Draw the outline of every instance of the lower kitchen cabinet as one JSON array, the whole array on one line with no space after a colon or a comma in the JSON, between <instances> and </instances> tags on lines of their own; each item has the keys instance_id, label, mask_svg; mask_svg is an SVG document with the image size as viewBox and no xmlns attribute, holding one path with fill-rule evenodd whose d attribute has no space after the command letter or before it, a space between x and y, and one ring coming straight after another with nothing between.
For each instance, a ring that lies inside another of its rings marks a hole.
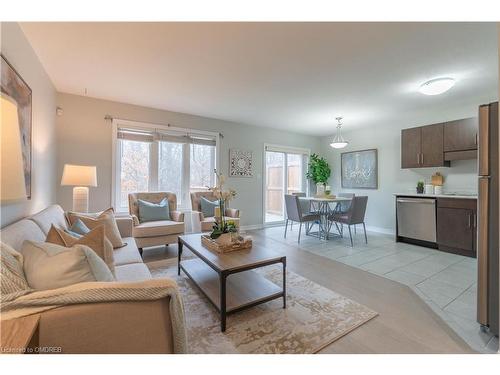
<instances>
[{"instance_id":1,"label":"lower kitchen cabinet","mask_svg":"<svg viewBox=\"0 0 500 375\"><path fill-rule=\"evenodd\" d=\"M438 248L444 251L472 257L476 257L477 210L477 201L474 199L457 199L441 198L437 200L437 238Z\"/></svg>"}]
</instances>

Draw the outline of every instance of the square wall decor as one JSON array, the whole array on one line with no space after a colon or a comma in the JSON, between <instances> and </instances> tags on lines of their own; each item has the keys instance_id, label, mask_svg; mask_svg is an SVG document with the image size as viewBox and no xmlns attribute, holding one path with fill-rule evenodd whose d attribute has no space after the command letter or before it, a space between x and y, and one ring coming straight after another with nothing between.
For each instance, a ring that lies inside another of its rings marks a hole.
<instances>
[{"instance_id":1,"label":"square wall decor","mask_svg":"<svg viewBox=\"0 0 500 375\"><path fill-rule=\"evenodd\" d=\"M347 152L341 154L341 182L342 188L376 189L378 188L378 162L377 149L368 149L359 151Z\"/></svg>"},{"instance_id":2,"label":"square wall decor","mask_svg":"<svg viewBox=\"0 0 500 375\"><path fill-rule=\"evenodd\" d=\"M7 95L16 103L17 107L23 161L23 165L26 189L27 199L31 199L31 186L32 164L32 90L14 68L10 64L2 54L0 67L1 69L0 89L3 95Z\"/></svg>"},{"instance_id":3,"label":"square wall decor","mask_svg":"<svg viewBox=\"0 0 500 375\"><path fill-rule=\"evenodd\" d=\"M252 151L241 150L237 149L230 149L230 153L229 174L230 177L253 177L253 155Z\"/></svg>"}]
</instances>

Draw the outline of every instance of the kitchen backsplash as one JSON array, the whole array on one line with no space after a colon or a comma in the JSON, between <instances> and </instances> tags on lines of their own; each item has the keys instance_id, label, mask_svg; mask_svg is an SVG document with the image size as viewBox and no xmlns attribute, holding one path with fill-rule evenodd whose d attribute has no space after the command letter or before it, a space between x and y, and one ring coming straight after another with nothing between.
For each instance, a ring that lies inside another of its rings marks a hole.
<instances>
[{"instance_id":1,"label":"kitchen backsplash","mask_svg":"<svg viewBox=\"0 0 500 375\"><path fill-rule=\"evenodd\" d=\"M468 193L477 193L477 160L462 160L460 161L454 161L451 163L451 167L445 168L435 168L415 169L411 170L415 173L415 185L408 188L414 190L418 180L423 180L427 183L430 183L431 177L435 172L439 172L444 177L443 192Z\"/></svg>"}]
</instances>

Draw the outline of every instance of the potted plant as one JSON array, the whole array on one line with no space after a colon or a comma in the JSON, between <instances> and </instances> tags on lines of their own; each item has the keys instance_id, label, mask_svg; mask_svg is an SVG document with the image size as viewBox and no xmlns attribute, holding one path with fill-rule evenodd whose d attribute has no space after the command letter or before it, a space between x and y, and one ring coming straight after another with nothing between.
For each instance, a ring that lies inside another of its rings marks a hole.
<instances>
[{"instance_id":1,"label":"potted plant","mask_svg":"<svg viewBox=\"0 0 500 375\"><path fill-rule=\"evenodd\" d=\"M217 173L215 169L216 181L216 186L209 189L219 201L219 206L217 211L216 209L215 223L212 232L210 233L210 237L220 244L228 244L232 242L234 233L237 233L237 228L233 220L226 220L224 214L227 203L236 196L236 191L232 189L223 190L223 186L226 178L221 174Z\"/></svg>"},{"instance_id":2,"label":"potted plant","mask_svg":"<svg viewBox=\"0 0 500 375\"><path fill-rule=\"evenodd\" d=\"M422 181L418 181L416 189L416 192L419 194L423 194L424 192L424 182Z\"/></svg>"},{"instance_id":3,"label":"potted plant","mask_svg":"<svg viewBox=\"0 0 500 375\"><path fill-rule=\"evenodd\" d=\"M306 175L307 178L311 180L316 184L317 188L317 194L321 194L325 190L325 186L331 174L331 170L329 165L325 158L313 153L310 157L309 165L309 169Z\"/></svg>"}]
</instances>

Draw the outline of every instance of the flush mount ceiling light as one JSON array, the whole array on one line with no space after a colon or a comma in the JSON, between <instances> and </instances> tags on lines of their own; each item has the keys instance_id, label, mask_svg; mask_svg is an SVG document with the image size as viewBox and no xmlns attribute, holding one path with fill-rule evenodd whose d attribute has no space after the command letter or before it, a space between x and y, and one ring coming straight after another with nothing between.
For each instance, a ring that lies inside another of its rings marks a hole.
<instances>
[{"instance_id":1,"label":"flush mount ceiling light","mask_svg":"<svg viewBox=\"0 0 500 375\"><path fill-rule=\"evenodd\" d=\"M349 143L342 137L341 132L341 128L342 124L341 123L342 117L336 117L337 122L338 120L337 129L337 133L333 141L330 145L332 148L339 149L346 147Z\"/></svg>"},{"instance_id":2,"label":"flush mount ceiling light","mask_svg":"<svg viewBox=\"0 0 500 375\"><path fill-rule=\"evenodd\" d=\"M422 84L419 89L419 92L425 95L438 95L443 93L447 91L454 86L455 82L454 78L445 77L443 78L439 78L428 81Z\"/></svg>"}]
</instances>

